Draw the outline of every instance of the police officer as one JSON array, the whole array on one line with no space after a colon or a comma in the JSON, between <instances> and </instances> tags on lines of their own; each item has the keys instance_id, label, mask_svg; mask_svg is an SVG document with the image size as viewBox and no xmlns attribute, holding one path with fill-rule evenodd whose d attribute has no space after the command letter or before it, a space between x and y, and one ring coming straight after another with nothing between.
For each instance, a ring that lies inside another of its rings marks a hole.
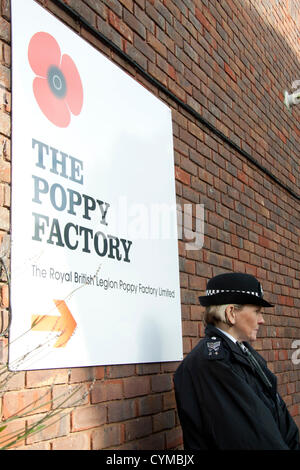
<instances>
[{"instance_id":1,"label":"police officer","mask_svg":"<svg viewBox=\"0 0 300 470\"><path fill-rule=\"evenodd\" d=\"M261 450L300 449L298 429L285 404L277 391L277 378L268 368L265 361L248 343L256 339L259 327L264 321L261 311L261 307L274 307L264 299L261 285L254 276L243 273L225 273L214 277L208 281L206 295L199 298L201 305L206 307L204 321L206 325L205 336L191 352L187 355L178 368L174 376L175 393L178 412L183 433L184 448L188 450L227 449L250 449Z\"/></svg>"}]
</instances>

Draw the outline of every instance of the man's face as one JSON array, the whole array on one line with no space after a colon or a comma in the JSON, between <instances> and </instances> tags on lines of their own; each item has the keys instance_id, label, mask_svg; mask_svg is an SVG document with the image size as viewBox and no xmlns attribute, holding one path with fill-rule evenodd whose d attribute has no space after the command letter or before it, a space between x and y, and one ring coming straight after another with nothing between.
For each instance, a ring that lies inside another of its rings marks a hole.
<instances>
[{"instance_id":1,"label":"man's face","mask_svg":"<svg viewBox=\"0 0 300 470\"><path fill-rule=\"evenodd\" d=\"M262 315L260 306L252 305L245 305L242 310L236 311L236 321L234 327L233 327L237 336L240 341L255 341L256 339L258 330L260 325L264 323L264 320Z\"/></svg>"}]
</instances>

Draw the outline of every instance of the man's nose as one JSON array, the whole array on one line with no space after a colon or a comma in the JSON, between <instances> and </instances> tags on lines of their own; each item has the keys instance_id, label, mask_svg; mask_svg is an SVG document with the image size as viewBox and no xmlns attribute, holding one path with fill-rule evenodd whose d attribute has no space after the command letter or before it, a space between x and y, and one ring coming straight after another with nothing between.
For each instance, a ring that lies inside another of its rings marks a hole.
<instances>
[{"instance_id":1,"label":"man's nose","mask_svg":"<svg viewBox=\"0 0 300 470\"><path fill-rule=\"evenodd\" d=\"M265 321L262 314L260 312L258 318L258 323L260 324L264 324L265 322Z\"/></svg>"}]
</instances>

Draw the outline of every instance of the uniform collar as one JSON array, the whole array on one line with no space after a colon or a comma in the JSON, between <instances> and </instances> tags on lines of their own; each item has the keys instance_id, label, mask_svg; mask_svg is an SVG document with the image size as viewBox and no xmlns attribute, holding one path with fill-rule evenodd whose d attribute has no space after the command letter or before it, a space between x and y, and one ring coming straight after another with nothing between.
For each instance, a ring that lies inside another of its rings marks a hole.
<instances>
[{"instance_id":1,"label":"uniform collar","mask_svg":"<svg viewBox=\"0 0 300 470\"><path fill-rule=\"evenodd\" d=\"M231 340L224 332L213 325L208 324L205 329L205 333L207 337L211 338L215 337L222 338L224 344L226 342L226 348L232 355L236 361L245 365L253 370L249 363L249 362L238 345ZM252 353L261 365L265 367L264 371L272 384L272 393L276 394L277 380L276 376L267 368L266 360L256 352L248 342L244 341L243 343Z\"/></svg>"},{"instance_id":2,"label":"uniform collar","mask_svg":"<svg viewBox=\"0 0 300 470\"><path fill-rule=\"evenodd\" d=\"M234 341L222 330L218 328L211 324L208 324L205 329L205 334L211 338L216 337L218 337L222 338L225 342L228 348L231 352L236 358L239 361L249 366L249 363L245 356L238 345L236 344L236 340ZM252 350L253 351L251 347L247 342L243 342L246 346L248 348Z\"/></svg>"},{"instance_id":3,"label":"uniform collar","mask_svg":"<svg viewBox=\"0 0 300 470\"><path fill-rule=\"evenodd\" d=\"M225 341L228 348L238 361L242 362L245 364L249 365L249 363L238 345L230 338L228 336L224 331L218 328L211 324L208 324L205 329L205 334L210 337L217 336L215 337L220 337ZM258 354L252 346L247 342L243 340L243 343L251 352L256 358L266 366L266 362L264 358Z\"/></svg>"},{"instance_id":4,"label":"uniform collar","mask_svg":"<svg viewBox=\"0 0 300 470\"><path fill-rule=\"evenodd\" d=\"M235 338L227 332L217 327L215 327L225 335L232 341L235 343L237 342L237 339Z\"/></svg>"}]
</instances>

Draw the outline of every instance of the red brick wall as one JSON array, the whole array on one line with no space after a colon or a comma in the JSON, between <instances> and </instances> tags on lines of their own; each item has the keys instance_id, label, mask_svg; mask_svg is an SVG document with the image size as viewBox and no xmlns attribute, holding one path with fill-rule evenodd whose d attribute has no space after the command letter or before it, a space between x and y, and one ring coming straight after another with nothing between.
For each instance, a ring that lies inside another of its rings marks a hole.
<instances>
[{"instance_id":1,"label":"red brick wall","mask_svg":"<svg viewBox=\"0 0 300 470\"><path fill-rule=\"evenodd\" d=\"M202 311L196 298L204 291L208 277L229 270L245 271L254 274L262 282L266 297L277 306L265 315L265 324L255 345L267 360L270 368L277 374L279 389L296 421L300 426L300 366L292 362L293 341L300 338L299 297L300 277L299 156L299 106L288 113L283 104L283 91L291 88L293 81L300 80L299 54L300 36L300 0L275 1L233 0L65 0L67 4L97 31L103 34L149 74L231 140L241 151L234 148L149 80L135 67L122 58L79 21L58 6L55 0L40 0L41 4L132 75L171 107L173 116L176 187L179 204L193 203L194 216L196 203L205 204L205 236L203 249L187 252L184 240L179 240L180 272L184 353L188 353L203 334ZM181 432L175 406L172 377L178 363L161 363L28 372L19 372L12 377L0 399L0 412L4 418L35 402L42 405L38 410L31 409L30 414L11 423L6 433L24 429L53 410L59 396L74 392L73 401L59 405L63 415L49 422L50 426L18 443L23 449L173 449L181 447ZM10 105L11 101L10 36L10 0L1 0L0 37L0 218L1 256L9 263L10 205ZM1 269L1 319L3 328L7 326L9 300L5 272ZM7 358L7 337L3 335L0 339L0 362L5 365ZM250 157L256 160L269 174L250 161ZM74 399L83 398L73 406Z\"/></svg>"}]
</instances>

